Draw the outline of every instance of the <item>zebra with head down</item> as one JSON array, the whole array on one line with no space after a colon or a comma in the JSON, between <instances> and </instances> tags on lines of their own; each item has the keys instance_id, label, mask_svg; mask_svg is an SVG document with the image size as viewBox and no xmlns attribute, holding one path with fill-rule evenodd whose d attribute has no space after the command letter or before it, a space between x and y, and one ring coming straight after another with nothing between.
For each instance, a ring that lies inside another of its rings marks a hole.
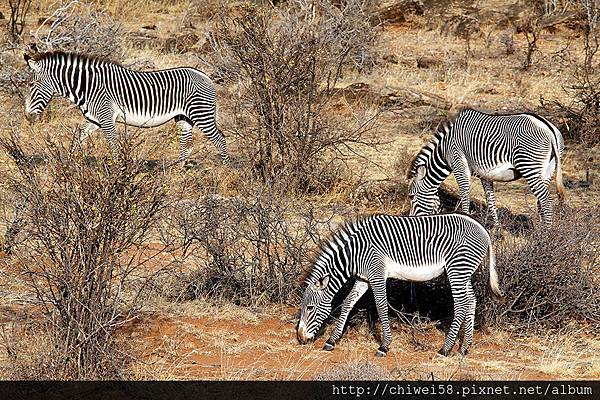
<instances>
[{"instance_id":1,"label":"zebra with head down","mask_svg":"<svg viewBox=\"0 0 600 400\"><path fill-rule=\"evenodd\" d=\"M485 257L489 253L489 283L494 295L502 296L498 283L494 254L490 237L482 225L468 216L457 214L445 214L419 217L381 215L369 217L347 225L335 233L332 238L323 244L320 252L305 280L306 286L302 299L297 334L298 340L303 343L313 340L332 310L333 298L349 279L355 281L350 293L343 301L341 314L330 337L325 343L324 350L333 350L337 341L341 338L349 313L368 288L372 289L383 332L383 341L376 354L381 357L387 354L392 339L388 315L386 280L392 278L413 281L425 281L430 280L446 272L450 283L454 305L454 315L449 332L439 353L445 356L449 354L454 345L460 328L464 326L464 338L460 352L464 355L472 342L476 301L470 278Z\"/></svg>"},{"instance_id":2,"label":"zebra with head down","mask_svg":"<svg viewBox=\"0 0 600 400\"><path fill-rule=\"evenodd\" d=\"M460 209L465 214L469 213L470 202L471 176L479 177L486 195L489 213L495 225L499 225L493 186L494 181L509 182L523 177L536 198L540 215L545 224L550 224L552 219L552 206L549 195L549 183L555 171L557 189L560 199L564 199L564 191L560 158L564 150L564 142L560 131L546 119L534 114L526 113L503 115L490 114L470 109L460 111L454 121L442 124L433 137L416 156L407 175L410 180L409 195L411 199L411 215L426 215L437 211L436 207L439 202L437 191L442 181L452 172L458 184L461 196Z\"/></svg>"}]
</instances>

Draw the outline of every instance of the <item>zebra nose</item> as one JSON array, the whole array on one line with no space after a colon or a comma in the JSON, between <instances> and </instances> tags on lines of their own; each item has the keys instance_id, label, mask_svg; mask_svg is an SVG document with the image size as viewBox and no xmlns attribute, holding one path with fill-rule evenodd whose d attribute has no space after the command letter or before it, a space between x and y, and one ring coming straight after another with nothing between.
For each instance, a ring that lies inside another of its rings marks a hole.
<instances>
[{"instance_id":1,"label":"zebra nose","mask_svg":"<svg viewBox=\"0 0 600 400\"><path fill-rule=\"evenodd\" d=\"M300 344L306 344L309 340L309 339L306 334L306 330L305 327L299 327L297 331L297 338Z\"/></svg>"},{"instance_id":2,"label":"zebra nose","mask_svg":"<svg viewBox=\"0 0 600 400\"><path fill-rule=\"evenodd\" d=\"M25 112L25 116L27 120L28 121L32 123L36 122L39 118L39 114L37 113L31 113Z\"/></svg>"},{"instance_id":3,"label":"zebra nose","mask_svg":"<svg viewBox=\"0 0 600 400\"><path fill-rule=\"evenodd\" d=\"M305 328L303 327L299 327L297 330L297 338L300 344L306 344L305 332Z\"/></svg>"}]
</instances>

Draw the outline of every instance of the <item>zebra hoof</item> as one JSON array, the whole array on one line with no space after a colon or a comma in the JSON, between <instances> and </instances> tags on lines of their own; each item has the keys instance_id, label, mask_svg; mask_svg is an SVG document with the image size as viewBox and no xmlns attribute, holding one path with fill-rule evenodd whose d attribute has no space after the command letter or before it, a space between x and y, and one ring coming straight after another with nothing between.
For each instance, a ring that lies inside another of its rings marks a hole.
<instances>
[{"instance_id":1,"label":"zebra hoof","mask_svg":"<svg viewBox=\"0 0 600 400\"><path fill-rule=\"evenodd\" d=\"M335 344L333 343L328 340L327 343L326 341L323 347L323 350L327 351L331 351L335 348Z\"/></svg>"},{"instance_id":2,"label":"zebra hoof","mask_svg":"<svg viewBox=\"0 0 600 400\"><path fill-rule=\"evenodd\" d=\"M450 350L448 350L443 347L438 351L439 356L448 357L449 353L450 355Z\"/></svg>"},{"instance_id":3,"label":"zebra hoof","mask_svg":"<svg viewBox=\"0 0 600 400\"><path fill-rule=\"evenodd\" d=\"M375 355L377 356L375 357L385 357L387 355L388 349L387 347L381 346L377 351Z\"/></svg>"},{"instance_id":4,"label":"zebra hoof","mask_svg":"<svg viewBox=\"0 0 600 400\"><path fill-rule=\"evenodd\" d=\"M468 349L461 349L459 353L461 357L465 357L468 353Z\"/></svg>"}]
</instances>

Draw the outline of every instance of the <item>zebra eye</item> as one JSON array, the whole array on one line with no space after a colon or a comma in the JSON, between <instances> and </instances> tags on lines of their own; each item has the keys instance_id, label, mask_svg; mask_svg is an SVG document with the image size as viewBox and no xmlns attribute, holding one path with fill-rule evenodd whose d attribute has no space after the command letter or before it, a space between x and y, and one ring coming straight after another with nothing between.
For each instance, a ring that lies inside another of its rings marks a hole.
<instances>
[{"instance_id":1,"label":"zebra eye","mask_svg":"<svg viewBox=\"0 0 600 400\"><path fill-rule=\"evenodd\" d=\"M307 311L308 312L312 312L314 310L315 306L314 305L310 305L306 307Z\"/></svg>"}]
</instances>

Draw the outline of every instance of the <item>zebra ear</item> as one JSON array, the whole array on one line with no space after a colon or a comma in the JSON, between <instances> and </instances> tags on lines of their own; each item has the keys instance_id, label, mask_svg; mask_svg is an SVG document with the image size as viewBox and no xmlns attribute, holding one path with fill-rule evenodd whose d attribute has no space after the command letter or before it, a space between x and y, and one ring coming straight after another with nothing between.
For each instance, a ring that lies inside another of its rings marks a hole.
<instances>
[{"instance_id":1,"label":"zebra ear","mask_svg":"<svg viewBox=\"0 0 600 400\"><path fill-rule=\"evenodd\" d=\"M31 69L37 70L38 66L37 62L30 56L28 54L24 54L24 58L28 65Z\"/></svg>"},{"instance_id":2,"label":"zebra ear","mask_svg":"<svg viewBox=\"0 0 600 400\"><path fill-rule=\"evenodd\" d=\"M320 290L326 288L329 282L329 275L325 275L325 276L321 278L314 283L314 285L315 289Z\"/></svg>"},{"instance_id":3,"label":"zebra ear","mask_svg":"<svg viewBox=\"0 0 600 400\"><path fill-rule=\"evenodd\" d=\"M425 176L426 168L424 165L422 165L418 167L416 173L416 180L421 180Z\"/></svg>"}]
</instances>

